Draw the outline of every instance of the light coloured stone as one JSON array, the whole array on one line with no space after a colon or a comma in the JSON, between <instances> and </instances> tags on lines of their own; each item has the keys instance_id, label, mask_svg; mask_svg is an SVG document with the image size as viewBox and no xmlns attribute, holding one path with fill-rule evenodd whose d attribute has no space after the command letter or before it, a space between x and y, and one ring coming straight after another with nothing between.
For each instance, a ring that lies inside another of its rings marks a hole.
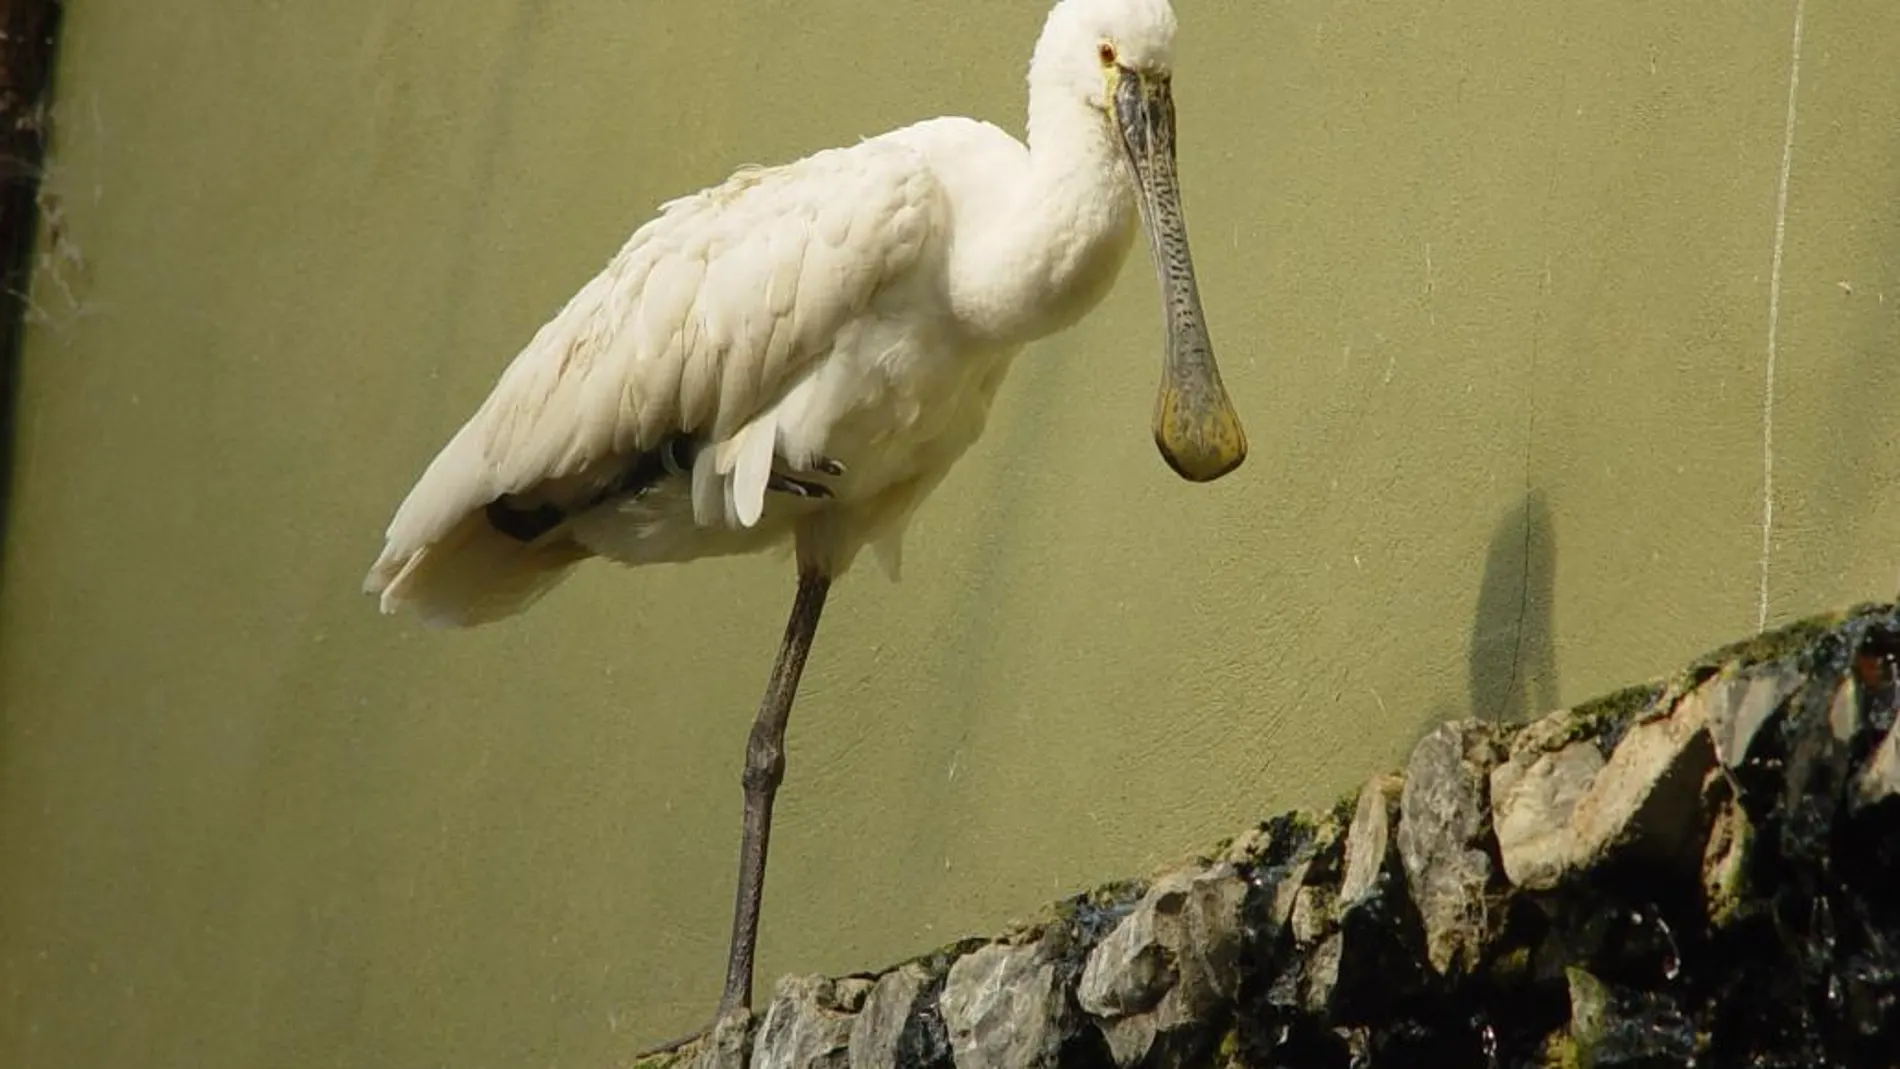
<instances>
[{"instance_id":1,"label":"light coloured stone","mask_svg":"<svg viewBox=\"0 0 1900 1069\"><path fill-rule=\"evenodd\" d=\"M723 1017L714 1025L710 1035L703 1039L692 1061L694 1069L742 1069L748 1065L756 1021L751 1014L741 1011Z\"/></svg>"},{"instance_id":2,"label":"light coloured stone","mask_svg":"<svg viewBox=\"0 0 1900 1069\"><path fill-rule=\"evenodd\" d=\"M1310 854L1291 865L1274 888L1268 911L1267 921L1274 934L1285 928L1291 923L1305 885L1305 880L1313 862Z\"/></svg>"},{"instance_id":3,"label":"light coloured stone","mask_svg":"<svg viewBox=\"0 0 1900 1069\"><path fill-rule=\"evenodd\" d=\"M1329 888L1310 884L1300 888L1296 894L1287 927L1296 945L1307 946L1317 942L1334 928L1333 894Z\"/></svg>"},{"instance_id":4,"label":"light coloured stone","mask_svg":"<svg viewBox=\"0 0 1900 1069\"><path fill-rule=\"evenodd\" d=\"M1850 674L1837 687L1829 708L1828 723L1835 740L1842 743L1848 743L1858 734L1860 726L1860 695L1858 683Z\"/></svg>"},{"instance_id":5,"label":"light coloured stone","mask_svg":"<svg viewBox=\"0 0 1900 1069\"><path fill-rule=\"evenodd\" d=\"M1853 779L1850 795L1850 811L1856 812L1900 794L1900 722L1896 722L1875 749L1873 753Z\"/></svg>"},{"instance_id":6,"label":"light coloured stone","mask_svg":"<svg viewBox=\"0 0 1900 1069\"><path fill-rule=\"evenodd\" d=\"M1300 997L1302 1006L1310 1013L1323 1018L1327 1015L1334 992L1338 988L1345 944L1343 934L1335 932L1306 955L1302 972Z\"/></svg>"},{"instance_id":7,"label":"light coloured stone","mask_svg":"<svg viewBox=\"0 0 1900 1069\"><path fill-rule=\"evenodd\" d=\"M1159 1035L1200 1025L1218 1004L1234 997L1238 984L1240 905L1246 894L1246 882L1232 865L1222 862L1208 869L1176 871L1157 880L1139 903L1090 954L1076 991L1080 1008L1094 1016L1118 1066L1132 1066L1144 1060Z\"/></svg>"},{"instance_id":8,"label":"light coloured stone","mask_svg":"<svg viewBox=\"0 0 1900 1069\"><path fill-rule=\"evenodd\" d=\"M1730 768L1737 768L1744 761L1760 728L1800 685L1803 677L1790 666L1780 662L1768 662L1739 672L1722 674L1704 684L1700 690L1707 708L1708 729L1718 761Z\"/></svg>"},{"instance_id":9,"label":"light coloured stone","mask_svg":"<svg viewBox=\"0 0 1900 1069\"><path fill-rule=\"evenodd\" d=\"M1373 778L1361 790L1345 848L1345 866L1339 890L1339 905L1342 910L1352 908L1376 895L1381 874L1393 846L1392 838L1404 782L1401 777L1388 774Z\"/></svg>"},{"instance_id":10,"label":"light coloured stone","mask_svg":"<svg viewBox=\"0 0 1900 1069\"><path fill-rule=\"evenodd\" d=\"M1551 753L1520 752L1491 772L1490 798L1501 863L1509 880L1522 887L1542 890L1558 884L1573 853L1571 821L1575 808L1606 762L1595 743L1581 739Z\"/></svg>"},{"instance_id":11,"label":"light coloured stone","mask_svg":"<svg viewBox=\"0 0 1900 1069\"><path fill-rule=\"evenodd\" d=\"M1057 988L1054 966L1041 958L1037 945L990 944L960 958L950 969L939 1003L958 1069L1042 1069L1054 1066L1060 1039L1059 1023L1063 1010L1063 994Z\"/></svg>"},{"instance_id":12,"label":"light coloured stone","mask_svg":"<svg viewBox=\"0 0 1900 1069\"><path fill-rule=\"evenodd\" d=\"M776 983L774 997L760 1023L750 1059L750 1069L849 1069L848 1044L855 1016L851 1011L863 1002L865 981L833 981L821 976L785 976Z\"/></svg>"},{"instance_id":13,"label":"light coloured stone","mask_svg":"<svg viewBox=\"0 0 1900 1069\"><path fill-rule=\"evenodd\" d=\"M1565 868L1580 870L1595 865L1617 849L1629 848L1667 857L1695 856L1702 822L1699 795L1704 776L1716 765L1716 753L1708 727L1711 706L1726 699L1728 687L1717 678L1683 696L1669 713L1631 726L1573 809Z\"/></svg>"}]
</instances>

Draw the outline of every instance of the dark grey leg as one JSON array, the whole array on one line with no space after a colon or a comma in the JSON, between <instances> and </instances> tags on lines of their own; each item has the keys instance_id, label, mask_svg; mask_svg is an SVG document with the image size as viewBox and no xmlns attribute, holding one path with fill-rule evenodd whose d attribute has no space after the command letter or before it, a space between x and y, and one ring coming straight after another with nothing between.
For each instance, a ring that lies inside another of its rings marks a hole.
<instances>
[{"instance_id":1,"label":"dark grey leg","mask_svg":"<svg viewBox=\"0 0 1900 1069\"><path fill-rule=\"evenodd\" d=\"M775 793L783 778L785 736L794 698L828 592L831 578L819 572L801 570L795 600L771 677L749 737L742 783L745 796L739 873L725 987L720 1004L720 1014L751 1005L754 956Z\"/></svg>"},{"instance_id":2,"label":"dark grey leg","mask_svg":"<svg viewBox=\"0 0 1900 1069\"><path fill-rule=\"evenodd\" d=\"M751 1008L756 942L775 793L783 778L785 735L798 684L813 641L831 580L816 570L801 570L794 604L787 623L781 647L749 737L742 781L744 793L744 813L738 878L725 984L714 1023L736 1010ZM703 1030L640 1053L640 1057L675 1050L704 1034Z\"/></svg>"}]
</instances>

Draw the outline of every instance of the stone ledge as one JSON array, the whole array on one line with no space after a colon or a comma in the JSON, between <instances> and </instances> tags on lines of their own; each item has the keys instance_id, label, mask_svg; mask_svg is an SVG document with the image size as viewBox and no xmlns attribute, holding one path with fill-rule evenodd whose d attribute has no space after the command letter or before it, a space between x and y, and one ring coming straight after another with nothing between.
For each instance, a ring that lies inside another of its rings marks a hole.
<instances>
[{"instance_id":1,"label":"stone ledge","mask_svg":"<svg viewBox=\"0 0 1900 1069\"><path fill-rule=\"evenodd\" d=\"M785 977L755 1020L730 1024L702 1046L638 1064L773 1069L1014 1069L1018 1067L1248 1067L1730 1065L1797 1067L1900 1064L1900 609L1886 604L1804 621L1706 656L1677 675L1517 726L1462 720L1437 726L1418 743L1401 775L1380 775L1330 812L1282 814L1151 879L1113 883L1055 904L1041 917L993 937L967 940L880 972L839 978Z\"/></svg>"}]
</instances>

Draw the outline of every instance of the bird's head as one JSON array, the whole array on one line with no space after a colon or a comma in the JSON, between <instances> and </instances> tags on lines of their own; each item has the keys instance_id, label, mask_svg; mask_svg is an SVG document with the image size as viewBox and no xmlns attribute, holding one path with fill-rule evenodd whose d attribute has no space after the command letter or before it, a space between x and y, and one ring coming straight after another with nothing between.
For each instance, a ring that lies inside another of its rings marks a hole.
<instances>
[{"instance_id":1,"label":"bird's head","mask_svg":"<svg viewBox=\"0 0 1900 1069\"><path fill-rule=\"evenodd\" d=\"M1210 481L1236 469L1246 457L1245 432L1220 380L1195 283L1175 169L1175 110L1171 92L1176 22L1169 0L1061 0L1051 12L1031 65L1032 93L1079 97L1096 113L1129 169L1161 285L1168 334L1163 377L1154 413L1154 436L1163 457L1179 475L1193 481Z\"/></svg>"},{"instance_id":2,"label":"bird's head","mask_svg":"<svg viewBox=\"0 0 1900 1069\"><path fill-rule=\"evenodd\" d=\"M1165 88L1172 73L1175 17L1168 0L1061 0L1050 13L1032 65L1060 81L1064 91L1078 96L1106 116L1115 115L1117 97L1124 82L1147 83Z\"/></svg>"}]
</instances>

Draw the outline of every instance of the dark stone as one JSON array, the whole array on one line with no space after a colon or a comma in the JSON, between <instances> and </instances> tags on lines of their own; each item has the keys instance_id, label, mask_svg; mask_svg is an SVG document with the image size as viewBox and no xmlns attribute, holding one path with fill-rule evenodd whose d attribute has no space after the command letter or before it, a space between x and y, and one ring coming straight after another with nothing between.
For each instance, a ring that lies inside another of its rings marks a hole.
<instances>
[{"instance_id":1,"label":"dark stone","mask_svg":"<svg viewBox=\"0 0 1900 1069\"><path fill-rule=\"evenodd\" d=\"M1568 1048L1571 1057L1564 1059L1584 1069L1616 1065L1655 1064L1690 1065L1706 1046L1708 1038L1698 1035L1694 1026L1669 996L1650 992L1623 990L1607 985L1579 967L1567 970L1572 1011L1569 1035L1558 1049Z\"/></svg>"},{"instance_id":2,"label":"dark stone","mask_svg":"<svg viewBox=\"0 0 1900 1069\"><path fill-rule=\"evenodd\" d=\"M1767 662L1710 682L1708 730L1718 758L1725 767L1737 768L1745 761L1757 735L1776 713L1781 712L1787 699L1796 691L1804 677L1789 661Z\"/></svg>"},{"instance_id":3,"label":"dark stone","mask_svg":"<svg viewBox=\"0 0 1900 1069\"><path fill-rule=\"evenodd\" d=\"M849 1064L866 1069L891 1069L950 1065L950 1048L941 1017L932 1003L941 991L942 974L934 976L919 963L908 963L879 976L851 1027L848 1040Z\"/></svg>"},{"instance_id":4,"label":"dark stone","mask_svg":"<svg viewBox=\"0 0 1900 1069\"><path fill-rule=\"evenodd\" d=\"M1782 851L1786 854L1816 854L1824 851L1839 808L1845 804L1855 737L1860 724L1858 686L1852 677L1832 679L1811 677L1792 699L1800 714L1782 723L1782 735L1787 747L1783 789Z\"/></svg>"},{"instance_id":5,"label":"dark stone","mask_svg":"<svg viewBox=\"0 0 1900 1069\"><path fill-rule=\"evenodd\" d=\"M1855 811L1881 803L1900 795L1900 727L1893 727L1887 731L1871 757L1860 770L1853 782L1850 804Z\"/></svg>"},{"instance_id":6,"label":"dark stone","mask_svg":"<svg viewBox=\"0 0 1900 1069\"><path fill-rule=\"evenodd\" d=\"M1238 841L1226 856L1239 862L1249 884L1242 906L1242 946L1237 1018L1231 1046L1241 1065L1267 1064L1289 1057L1289 1050L1309 1040L1331 1046L1337 1038L1315 1026L1303 1007L1307 970L1305 949L1294 937L1293 918L1306 886L1335 880L1341 864L1345 833L1336 820L1297 813L1278 816Z\"/></svg>"},{"instance_id":7,"label":"dark stone","mask_svg":"<svg viewBox=\"0 0 1900 1069\"><path fill-rule=\"evenodd\" d=\"M1404 865L1397 843L1404 781L1396 776L1376 777L1361 790L1346 842L1345 861L1336 908L1336 932L1319 944L1308 957L1305 1001L1310 1011L1338 1024L1375 1019L1427 986L1424 924L1409 892Z\"/></svg>"},{"instance_id":8,"label":"dark stone","mask_svg":"<svg viewBox=\"0 0 1900 1069\"><path fill-rule=\"evenodd\" d=\"M1745 916L1755 900L1748 882L1749 870L1748 862L1756 833L1752 822L1736 796L1733 782L1718 769L1705 780L1702 808L1711 815L1709 833L1703 849L1701 889L1704 916L1711 927L1722 928Z\"/></svg>"}]
</instances>

